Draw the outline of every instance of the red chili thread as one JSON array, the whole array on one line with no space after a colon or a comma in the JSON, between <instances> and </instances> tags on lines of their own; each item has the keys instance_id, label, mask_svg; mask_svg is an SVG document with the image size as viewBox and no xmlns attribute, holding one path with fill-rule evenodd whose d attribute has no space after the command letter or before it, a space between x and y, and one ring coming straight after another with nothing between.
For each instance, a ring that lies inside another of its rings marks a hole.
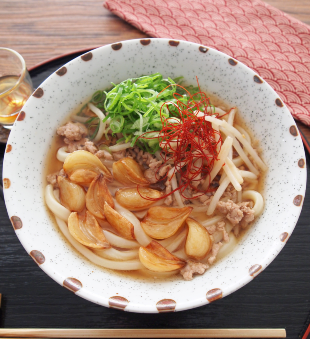
<instances>
[{"instance_id":1,"label":"red chili thread","mask_svg":"<svg viewBox=\"0 0 310 340\"><path fill-rule=\"evenodd\" d=\"M168 86L159 93L159 94L171 86L177 86L183 89L188 95L189 99L185 105L179 98L184 96L175 92L173 96L177 103L167 102L162 105L160 112L162 127L158 137L147 137L148 132L143 134L138 138L149 139L157 138L162 149L161 156L164 163L157 169L156 176L156 180L168 178L168 173L161 179L159 173L161 168L172 162L175 168L174 173L180 176L179 186L170 193L157 198L143 197L138 188L138 192L142 198L155 201L168 197L176 191L179 190L182 197L188 199L183 193L189 187L200 194L190 198L191 200L199 197L208 192L216 190L209 187L205 192L192 184L199 181L205 180L212 170L214 164L222 145L222 139L220 133L216 130L212 128L212 124L204 119L207 116L214 116L219 119L219 114L212 113L213 108L206 93L202 92L199 85L198 79L196 76L199 91L192 95L183 87L177 84ZM162 115L162 108L166 105L169 112L169 119ZM177 110L177 114L170 109L171 104ZM171 181L172 177L166 180Z\"/></svg>"}]
</instances>

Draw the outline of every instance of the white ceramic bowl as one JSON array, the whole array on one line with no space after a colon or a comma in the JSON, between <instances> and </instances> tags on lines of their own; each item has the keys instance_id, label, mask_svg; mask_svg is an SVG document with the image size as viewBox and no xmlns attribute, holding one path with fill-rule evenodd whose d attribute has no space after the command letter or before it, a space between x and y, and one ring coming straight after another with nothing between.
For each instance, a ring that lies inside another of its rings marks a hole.
<instances>
[{"instance_id":1,"label":"white ceramic bowl","mask_svg":"<svg viewBox=\"0 0 310 340\"><path fill-rule=\"evenodd\" d=\"M10 218L17 235L27 252L50 277L76 294L95 303L128 311L154 313L165 311L179 311L203 305L230 294L249 282L265 268L278 254L293 231L301 211L306 185L306 167L303 146L295 124L289 112L276 93L266 82L243 64L218 51L189 42L160 39L145 39L126 41L101 47L73 60L58 70L42 83L25 105L10 135L5 156L3 172L5 201ZM201 88L220 97L225 101L237 107L249 128L260 142L263 152L262 156L269 168L264 188L265 210L231 254L211 267L204 275L195 277L193 281L169 280L165 282L137 280L102 269L91 263L69 245L51 219L44 203L43 191L46 156L57 128L72 111L88 99L96 90L108 88L111 82L117 83L128 78L155 73L160 72L166 77L184 76L187 82L194 84L198 75Z\"/></svg>"}]
</instances>

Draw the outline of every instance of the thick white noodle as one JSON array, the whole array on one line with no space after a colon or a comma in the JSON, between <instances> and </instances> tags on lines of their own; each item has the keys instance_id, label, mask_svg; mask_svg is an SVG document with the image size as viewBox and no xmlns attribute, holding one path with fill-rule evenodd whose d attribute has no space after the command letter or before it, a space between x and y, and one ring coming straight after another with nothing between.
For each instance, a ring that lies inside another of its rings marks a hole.
<instances>
[{"instance_id":1,"label":"thick white noodle","mask_svg":"<svg viewBox=\"0 0 310 340\"><path fill-rule=\"evenodd\" d=\"M249 169L249 170L257 175L259 174L259 172L254 166L247 156L239 143L236 139L234 139L233 144L234 147L239 155L243 160L246 165ZM226 135L231 136L230 132L225 129L222 129L222 130ZM235 163L234 164L237 166Z\"/></svg>"},{"instance_id":2,"label":"thick white noodle","mask_svg":"<svg viewBox=\"0 0 310 340\"><path fill-rule=\"evenodd\" d=\"M223 244L219 251L217 255L217 260L219 260L223 258L228 255L228 254L234 250L238 242L238 241L233 232L230 232L229 235L229 242Z\"/></svg>"},{"instance_id":3,"label":"thick white noodle","mask_svg":"<svg viewBox=\"0 0 310 340\"><path fill-rule=\"evenodd\" d=\"M239 183L228 165L229 164L225 164L223 167L224 170L226 174L233 186L234 186L235 190L240 191L242 190L240 183ZM230 159L227 156L226 160Z\"/></svg>"},{"instance_id":4,"label":"thick white noodle","mask_svg":"<svg viewBox=\"0 0 310 340\"><path fill-rule=\"evenodd\" d=\"M214 164L213 168L210 174L206 179L202 187L203 190L206 190L215 177L221 169L228 155L228 154L233 142L233 138L229 137L228 135L222 146L220 152L217 157L219 161L215 161Z\"/></svg>"},{"instance_id":5,"label":"thick white noodle","mask_svg":"<svg viewBox=\"0 0 310 340\"><path fill-rule=\"evenodd\" d=\"M245 137L247 141L251 144L251 139L249 135L246 131L245 129L244 129L240 126L236 124L234 126L242 135L242 137ZM248 154L248 153L245 149L245 153Z\"/></svg>"},{"instance_id":6,"label":"thick white noodle","mask_svg":"<svg viewBox=\"0 0 310 340\"><path fill-rule=\"evenodd\" d=\"M230 180L227 176L220 185L214 195L211 201L207 211L207 215L211 215L214 213L217 204L223 194L230 182Z\"/></svg>"},{"instance_id":7,"label":"thick white noodle","mask_svg":"<svg viewBox=\"0 0 310 340\"><path fill-rule=\"evenodd\" d=\"M121 237L112 233L112 232L105 230L103 230L103 232L106 238L111 245L114 246L121 248L128 249L132 249L140 247L139 243L135 241L131 240L128 240Z\"/></svg>"},{"instance_id":8,"label":"thick white noodle","mask_svg":"<svg viewBox=\"0 0 310 340\"><path fill-rule=\"evenodd\" d=\"M105 116L101 110L91 103L88 103L88 108L94 113L98 116L99 120L99 128L96 136L93 141L96 142L98 142L102 137L105 131L106 127L106 122L104 123L102 122L105 117Z\"/></svg>"},{"instance_id":9,"label":"thick white noodle","mask_svg":"<svg viewBox=\"0 0 310 340\"><path fill-rule=\"evenodd\" d=\"M258 192L254 190L246 190L245 192L244 190L242 197L243 201L246 200L252 200L254 203L254 207L252 208L254 211L254 215L255 217L259 216L262 212L264 208L264 203L262 195Z\"/></svg>"},{"instance_id":10,"label":"thick white noodle","mask_svg":"<svg viewBox=\"0 0 310 340\"><path fill-rule=\"evenodd\" d=\"M216 150L218 154L220 147L220 145L218 143L220 136L219 128L217 124L212 123L212 128L218 132L215 135L215 141L217 144Z\"/></svg>"},{"instance_id":11,"label":"thick white noodle","mask_svg":"<svg viewBox=\"0 0 310 340\"><path fill-rule=\"evenodd\" d=\"M130 250L120 251L114 248L111 248L107 249L94 249L93 252L99 256L105 258L113 260L118 260L123 261L135 259L139 258L138 251L137 249L133 250Z\"/></svg>"},{"instance_id":12,"label":"thick white noodle","mask_svg":"<svg viewBox=\"0 0 310 340\"><path fill-rule=\"evenodd\" d=\"M201 159L203 158L199 158L197 161L197 158L195 158L193 163L195 163L192 166L192 171L194 172L198 170L200 168L201 168L203 160ZM196 187L197 188L200 183L201 177L201 172L199 172L199 173L192 182L192 185Z\"/></svg>"},{"instance_id":13,"label":"thick white noodle","mask_svg":"<svg viewBox=\"0 0 310 340\"><path fill-rule=\"evenodd\" d=\"M130 148L131 143L127 143L123 144L117 144L109 147L110 151L112 152L116 152L124 150L128 148Z\"/></svg>"},{"instance_id":14,"label":"thick white noodle","mask_svg":"<svg viewBox=\"0 0 310 340\"><path fill-rule=\"evenodd\" d=\"M78 241L73 238L69 231L66 223L62 220L57 217L55 217L58 225L61 231L74 248L92 262L100 266L111 269L120 270L138 270L144 268L140 261L135 259L126 261L114 261L103 258L95 254L90 250L84 246L79 243Z\"/></svg>"},{"instance_id":15,"label":"thick white noodle","mask_svg":"<svg viewBox=\"0 0 310 340\"><path fill-rule=\"evenodd\" d=\"M232 126L233 126L235 116L236 112L236 108L232 108L229 113L228 116L228 118L227 123Z\"/></svg>"},{"instance_id":16,"label":"thick white noodle","mask_svg":"<svg viewBox=\"0 0 310 340\"><path fill-rule=\"evenodd\" d=\"M238 124L234 124L234 127L242 134L243 134L247 141L251 144L251 139L247 131L239 125Z\"/></svg>"},{"instance_id":17,"label":"thick white noodle","mask_svg":"<svg viewBox=\"0 0 310 340\"><path fill-rule=\"evenodd\" d=\"M243 137L239 131L232 126L227 123L226 121L217 119L213 117L207 116L204 118L209 122L217 124L227 130L242 143L244 147L249 153L253 159L262 170L265 171L267 170L267 167L261 159L248 141Z\"/></svg>"},{"instance_id":18,"label":"thick white noodle","mask_svg":"<svg viewBox=\"0 0 310 340\"><path fill-rule=\"evenodd\" d=\"M240 173L240 172L234 164L232 160L228 158L226 159L226 163L232 172L238 182L238 183L242 184L243 183L243 179Z\"/></svg>"},{"instance_id":19,"label":"thick white noodle","mask_svg":"<svg viewBox=\"0 0 310 340\"><path fill-rule=\"evenodd\" d=\"M250 160L243 150L241 146L237 140L235 139L233 143L234 148L235 148L239 155L243 160L246 165L249 169L249 170L257 175L259 174L259 172Z\"/></svg>"},{"instance_id":20,"label":"thick white noodle","mask_svg":"<svg viewBox=\"0 0 310 340\"><path fill-rule=\"evenodd\" d=\"M114 200L115 208L116 211L134 225L134 234L136 239L142 246L146 246L152 241L150 237L146 234L141 226L140 222L134 214L120 205L116 200Z\"/></svg>"},{"instance_id":21,"label":"thick white noodle","mask_svg":"<svg viewBox=\"0 0 310 340\"><path fill-rule=\"evenodd\" d=\"M173 241L165 248L171 253L177 249L185 239L187 235L187 229L185 229L179 233Z\"/></svg>"},{"instance_id":22,"label":"thick white noodle","mask_svg":"<svg viewBox=\"0 0 310 340\"><path fill-rule=\"evenodd\" d=\"M66 146L59 148L57 152L56 157L60 162L64 162L66 159L66 158L71 154L66 151L67 149L67 147Z\"/></svg>"},{"instance_id":23,"label":"thick white noodle","mask_svg":"<svg viewBox=\"0 0 310 340\"><path fill-rule=\"evenodd\" d=\"M45 191L45 200L48 207L54 214L62 220L67 221L71 213L70 210L69 210L60 204L56 199L54 195L53 186L50 184L46 186Z\"/></svg>"},{"instance_id":24,"label":"thick white noodle","mask_svg":"<svg viewBox=\"0 0 310 340\"><path fill-rule=\"evenodd\" d=\"M227 176L225 172L224 170L219 181L219 183L220 185Z\"/></svg>"},{"instance_id":25,"label":"thick white noodle","mask_svg":"<svg viewBox=\"0 0 310 340\"><path fill-rule=\"evenodd\" d=\"M246 138L242 136L240 132L232 126L231 126L225 122L223 123L223 127L227 129L230 132L242 143L244 148L249 152L249 154L257 164L263 171L266 171L267 170L267 166L265 164L251 145L246 139Z\"/></svg>"},{"instance_id":26,"label":"thick white noodle","mask_svg":"<svg viewBox=\"0 0 310 340\"><path fill-rule=\"evenodd\" d=\"M220 114L221 116L226 114L227 113L223 110L217 107L211 108L212 107L208 107L207 110L208 113L216 114ZM199 113L197 116L199 117Z\"/></svg>"},{"instance_id":27,"label":"thick white noodle","mask_svg":"<svg viewBox=\"0 0 310 340\"><path fill-rule=\"evenodd\" d=\"M239 156L237 157L232 159L233 162L237 168L241 166L244 162L242 158Z\"/></svg>"},{"instance_id":28,"label":"thick white noodle","mask_svg":"<svg viewBox=\"0 0 310 340\"><path fill-rule=\"evenodd\" d=\"M243 170L239 170L241 176L246 179L252 179L254 180L258 178L257 175L252 172Z\"/></svg>"},{"instance_id":29,"label":"thick white noodle","mask_svg":"<svg viewBox=\"0 0 310 340\"><path fill-rule=\"evenodd\" d=\"M236 109L234 108L232 108L229 113L227 121L228 124L233 126L235 116L236 112ZM233 151L232 146L229 152L228 157L230 159L232 159L233 155Z\"/></svg>"},{"instance_id":30,"label":"thick white noodle","mask_svg":"<svg viewBox=\"0 0 310 340\"><path fill-rule=\"evenodd\" d=\"M208 219L201 222L201 225L205 226L203 227L208 227L217 223L223 220L224 218L224 217L220 215L216 215L216 216L209 218Z\"/></svg>"},{"instance_id":31,"label":"thick white noodle","mask_svg":"<svg viewBox=\"0 0 310 340\"><path fill-rule=\"evenodd\" d=\"M178 187L177 182L176 176L174 173L173 175L174 171L175 168L172 168L168 173L168 179L171 178L171 182L172 190L174 190ZM181 208L184 207L183 200L182 202L181 196L179 190L178 190L174 192L174 194L176 201ZM171 177L172 175L172 179Z\"/></svg>"}]
</instances>

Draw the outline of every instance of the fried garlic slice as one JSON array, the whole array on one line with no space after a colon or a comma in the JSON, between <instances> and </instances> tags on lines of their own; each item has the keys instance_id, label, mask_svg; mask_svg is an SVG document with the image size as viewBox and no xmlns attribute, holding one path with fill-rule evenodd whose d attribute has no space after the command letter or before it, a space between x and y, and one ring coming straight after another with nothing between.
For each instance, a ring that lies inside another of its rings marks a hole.
<instances>
[{"instance_id":1,"label":"fried garlic slice","mask_svg":"<svg viewBox=\"0 0 310 340\"><path fill-rule=\"evenodd\" d=\"M88 189L86 196L86 206L89 211L96 217L100 219L105 219L104 210L104 203L107 202L114 209L114 202L112 197L107 186L106 181L103 175L99 173L94 179L91 183Z\"/></svg>"},{"instance_id":2,"label":"fried garlic slice","mask_svg":"<svg viewBox=\"0 0 310 340\"><path fill-rule=\"evenodd\" d=\"M113 164L113 175L116 180L121 183L125 185L132 185L136 184L145 186L150 184L146 179L141 169L139 164L136 161L129 157L126 157L114 163Z\"/></svg>"},{"instance_id":3,"label":"fried garlic slice","mask_svg":"<svg viewBox=\"0 0 310 340\"><path fill-rule=\"evenodd\" d=\"M152 271L159 272L168 272L176 270L182 268L186 263L185 261L173 255L156 241L152 241L147 247L139 247L139 258L142 264L148 269Z\"/></svg>"},{"instance_id":4,"label":"fried garlic slice","mask_svg":"<svg viewBox=\"0 0 310 340\"><path fill-rule=\"evenodd\" d=\"M155 239L165 239L173 235L181 228L185 221L192 211L192 207L176 208L159 206L155 206L150 208L145 216L141 222L141 226L147 235Z\"/></svg>"},{"instance_id":5,"label":"fried garlic slice","mask_svg":"<svg viewBox=\"0 0 310 340\"><path fill-rule=\"evenodd\" d=\"M121 215L109 205L107 201L104 204L104 213L105 217L109 224L117 230L120 235L126 239L131 240L135 240L134 229L134 225Z\"/></svg>"},{"instance_id":6,"label":"fried garlic slice","mask_svg":"<svg viewBox=\"0 0 310 340\"><path fill-rule=\"evenodd\" d=\"M89 186L92 181L95 177L101 173L105 178L109 182L113 181L113 177L109 170L102 164L98 157L87 151L82 150L78 150L70 154L66 159L63 165L64 170L70 179L72 181L81 185Z\"/></svg>"},{"instance_id":7,"label":"fried garlic slice","mask_svg":"<svg viewBox=\"0 0 310 340\"><path fill-rule=\"evenodd\" d=\"M84 189L80 186L76 184L71 182L67 179L61 176L57 176L57 180L59 187L59 195L61 204L71 211L78 212L82 212L84 209L86 204L85 193Z\"/></svg>"},{"instance_id":8,"label":"fried garlic slice","mask_svg":"<svg viewBox=\"0 0 310 340\"><path fill-rule=\"evenodd\" d=\"M190 257L198 260L203 258L210 252L213 243L211 237L206 229L199 223L195 220L191 218L187 218L186 223L188 227L188 232L185 245L185 253Z\"/></svg>"},{"instance_id":9,"label":"fried garlic slice","mask_svg":"<svg viewBox=\"0 0 310 340\"><path fill-rule=\"evenodd\" d=\"M138 211L146 209L154 203L154 201L148 199L142 198L145 197L153 199L157 199L161 197L162 193L156 190L145 187L140 187L139 189L135 187L133 188L128 188L120 189L115 193L115 197L118 203L128 210L133 211Z\"/></svg>"},{"instance_id":10,"label":"fried garlic slice","mask_svg":"<svg viewBox=\"0 0 310 340\"><path fill-rule=\"evenodd\" d=\"M111 246L104 236L103 232L94 216L90 212L86 211L87 212L81 214L74 212L70 214L68 221L68 229L71 235L80 243L90 248L105 249L110 248Z\"/></svg>"}]
</instances>

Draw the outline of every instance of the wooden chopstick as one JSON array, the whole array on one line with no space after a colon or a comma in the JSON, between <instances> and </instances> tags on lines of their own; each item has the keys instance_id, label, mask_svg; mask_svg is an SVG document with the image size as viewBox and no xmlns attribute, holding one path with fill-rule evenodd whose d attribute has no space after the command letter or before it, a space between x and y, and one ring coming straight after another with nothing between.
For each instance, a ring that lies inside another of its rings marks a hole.
<instances>
[{"instance_id":1,"label":"wooden chopstick","mask_svg":"<svg viewBox=\"0 0 310 340\"><path fill-rule=\"evenodd\" d=\"M6 329L0 329L0 337L11 338L9 337L20 338L286 338L286 329L53 329L45 328L47 329L26 328L20 329L8 328Z\"/></svg>"}]
</instances>

